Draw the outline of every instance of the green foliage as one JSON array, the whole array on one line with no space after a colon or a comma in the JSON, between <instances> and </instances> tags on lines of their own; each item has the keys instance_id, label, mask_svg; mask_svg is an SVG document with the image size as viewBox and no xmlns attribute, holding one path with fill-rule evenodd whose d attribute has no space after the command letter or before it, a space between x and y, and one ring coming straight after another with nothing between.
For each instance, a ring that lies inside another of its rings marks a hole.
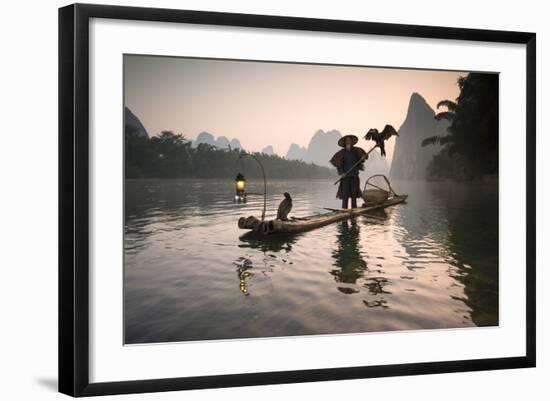
<instances>
[{"instance_id":1,"label":"green foliage","mask_svg":"<svg viewBox=\"0 0 550 401\"><path fill-rule=\"evenodd\" d=\"M449 136L433 136L431 137L425 138L421 143L422 147L433 144L444 145L452 141L452 138Z\"/></svg>"},{"instance_id":2,"label":"green foliage","mask_svg":"<svg viewBox=\"0 0 550 401\"><path fill-rule=\"evenodd\" d=\"M446 107L449 111L449 112L453 113L456 111L457 103L449 100L442 100L437 104L437 108Z\"/></svg>"},{"instance_id":3,"label":"green foliage","mask_svg":"<svg viewBox=\"0 0 550 401\"><path fill-rule=\"evenodd\" d=\"M473 179L485 175L498 173L498 154L499 110L498 106L499 92L499 79L497 74L470 73L465 77L460 77L457 83L460 89L460 93L456 103L448 100L444 100L438 103L438 107L447 107L448 111L441 112L436 115L437 120L446 119L452 123L447 129L448 135L428 138L422 142L422 146L439 143L445 146L441 153L435 156L432 162L428 167L431 176Z\"/></svg>"},{"instance_id":4,"label":"green foliage","mask_svg":"<svg viewBox=\"0 0 550 401\"><path fill-rule=\"evenodd\" d=\"M460 180L465 180L468 178L465 171L463 159L456 153L451 155L449 151L449 147L445 146L438 154L434 155L427 167L428 178L452 178Z\"/></svg>"},{"instance_id":5,"label":"green foliage","mask_svg":"<svg viewBox=\"0 0 550 401\"><path fill-rule=\"evenodd\" d=\"M439 121L443 119L448 121L452 121L454 118L455 114L454 112L446 111L447 112L442 112L438 113L435 115L435 119Z\"/></svg>"},{"instance_id":6,"label":"green foliage","mask_svg":"<svg viewBox=\"0 0 550 401\"><path fill-rule=\"evenodd\" d=\"M208 144L199 144L195 149L183 135L174 133L170 131L163 131L160 135L150 138L139 136L135 133L127 131L125 137L125 145L126 149L125 158L126 178L234 178L236 171L240 171L248 178L261 178L262 174L257 162L250 158L238 158L245 151L238 149L221 149ZM288 160L275 155L268 155L261 153L253 153L262 164L269 178L331 178L335 176L335 172L328 168L296 160Z\"/></svg>"}]
</instances>

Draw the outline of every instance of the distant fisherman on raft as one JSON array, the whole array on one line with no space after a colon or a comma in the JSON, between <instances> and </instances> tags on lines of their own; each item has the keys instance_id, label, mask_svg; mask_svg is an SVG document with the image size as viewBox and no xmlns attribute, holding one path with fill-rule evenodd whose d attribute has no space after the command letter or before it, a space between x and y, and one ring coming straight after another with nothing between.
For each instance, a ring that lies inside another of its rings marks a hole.
<instances>
[{"instance_id":1,"label":"distant fisherman on raft","mask_svg":"<svg viewBox=\"0 0 550 401\"><path fill-rule=\"evenodd\" d=\"M342 208L347 210L349 197L351 200L351 208L357 208L357 198L361 198L361 192L359 176L359 172L364 169L364 162L368 157L367 153L362 148L354 146L358 143L358 137L354 135L346 135L338 140L338 145L343 148L335 154L329 162L336 167L341 178L336 197L342 200Z\"/></svg>"}]
</instances>

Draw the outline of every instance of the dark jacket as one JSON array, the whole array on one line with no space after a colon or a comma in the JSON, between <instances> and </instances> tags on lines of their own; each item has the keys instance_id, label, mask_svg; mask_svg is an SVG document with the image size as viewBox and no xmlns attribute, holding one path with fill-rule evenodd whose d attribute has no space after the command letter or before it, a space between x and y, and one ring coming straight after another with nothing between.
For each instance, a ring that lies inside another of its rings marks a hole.
<instances>
[{"instance_id":1,"label":"dark jacket","mask_svg":"<svg viewBox=\"0 0 550 401\"><path fill-rule=\"evenodd\" d=\"M347 171L343 171L344 157L345 147L334 154L330 161L333 166L337 168L339 175L344 173ZM357 197L361 197L362 192L360 186L360 181L358 175L360 170L364 170L364 162L361 162L347 177L355 180L357 185L357 189L355 192L357 195ZM354 151L355 155L355 160L357 161L367 153L361 148L359 147L352 146L352 150ZM336 196L337 198L342 199L342 192L341 188L342 184L342 179L339 184L338 190Z\"/></svg>"}]
</instances>

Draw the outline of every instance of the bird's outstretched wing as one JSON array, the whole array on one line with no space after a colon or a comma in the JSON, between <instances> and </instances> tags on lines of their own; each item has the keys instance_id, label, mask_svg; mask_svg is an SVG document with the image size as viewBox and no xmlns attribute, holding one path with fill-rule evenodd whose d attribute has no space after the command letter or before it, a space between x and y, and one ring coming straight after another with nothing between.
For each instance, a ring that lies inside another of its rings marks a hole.
<instances>
[{"instance_id":1,"label":"bird's outstretched wing","mask_svg":"<svg viewBox=\"0 0 550 401\"><path fill-rule=\"evenodd\" d=\"M382 132L384 140L385 139L389 139L391 136L396 135L394 136L399 136L398 132L395 129L392 125L386 124Z\"/></svg>"},{"instance_id":2,"label":"bird's outstretched wing","mask_svg":"<svg viewBox=\"0 0 550 401\"><path fill-rule=\"evenodd\" d=\"M370 129L367 133L364 138L367 140L377 140L377 137L379 133L377 129Z\"/></svg>"}]
</instances>

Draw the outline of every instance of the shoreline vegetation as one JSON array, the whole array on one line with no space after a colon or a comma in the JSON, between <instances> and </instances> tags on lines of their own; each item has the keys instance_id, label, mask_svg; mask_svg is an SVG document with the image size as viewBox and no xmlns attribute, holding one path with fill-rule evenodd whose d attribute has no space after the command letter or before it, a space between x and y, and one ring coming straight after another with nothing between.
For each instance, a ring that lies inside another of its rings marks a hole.
<instances>
[{"instance_id":1,"label":"shoreline vegetation","mask_svg":"<svg viewBox=\"0 0 550 401\"><path fill-rule=\"evenodd\" d=\"M499 112L499 74L479 73L470 73L466 76L459 78L457 82L460 92L456 100L441 100L436 107L447 109L435 115L435 119L439 121L445 120L450 123L445 135L439 135L424 139L421 143L422 147L433 145L442 145L441 151L435 155L427 167L427 177L437 179L449 179L461 181L483 180L483 177L498 176Z\"/></svg>"},{"instance_id":2,"label":"shoreline vegetation","mask_svg":"<svg viewBox=\"0 0 550 401\"><path fill-rule=\"evenodd\" d=\"M270 155L258 152L247 152L241 149L221 148L201 142L197 147L192 147L192 142L180 134L175 134L171 131L163 131L159 136L147 137L134 132L127 125L125 138L126 142L125 178L193 178L197 179L208 178L233 179L238 172L242 172L248 178L262 178L261 169L256 161L249 158L239 157L243 154L252 154L261 162L269 177L286 179L293 178L310 179L333 178L337 175L335 170L298 160L289 160L276 155Z\"/></svg>"},{"instance_id":3,"label":"shoreline vegetation","mask_svg":"<svg viewBox=\"0 0 550 401\"><path fill-rule=\"evenodd\" d=\"M424 181L431 182L444 182L467 183L473 183L494 184L498 184L499 177L498 174L488 174L486 175L482 175L471 178L450 177L440 176L428 176Z\"/></svg>"}]
</instances>

